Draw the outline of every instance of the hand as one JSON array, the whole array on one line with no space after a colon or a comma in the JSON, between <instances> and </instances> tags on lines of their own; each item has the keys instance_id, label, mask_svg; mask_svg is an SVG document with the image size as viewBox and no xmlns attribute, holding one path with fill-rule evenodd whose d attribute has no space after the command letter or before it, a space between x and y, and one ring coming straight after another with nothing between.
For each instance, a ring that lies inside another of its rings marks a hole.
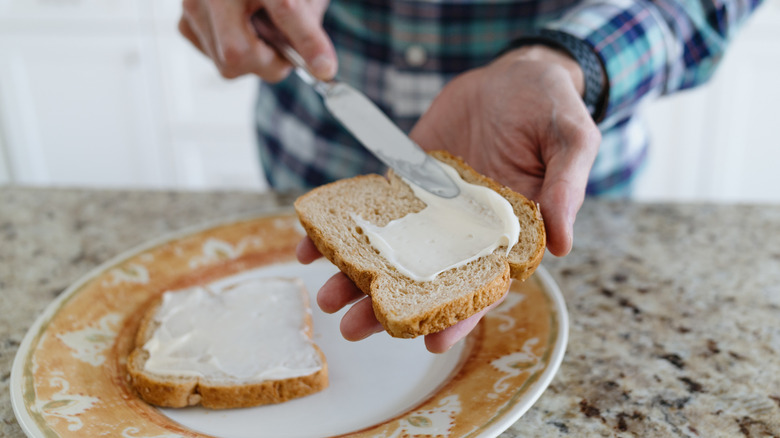
<instances>
[{"instance_id":1,"label":"hand","mask_svg":"<svg viewBox=\"0 0 780 438\"><path fill-rule=\"evenodd\" d=\"M291 71L291 65L257 37L248 18L259 9L265 8L278 29L288 37L292 46L301 54L316 77L325 80L331 79L337 71L337 61L333 44L322 27L322 19L329 0L183 0L183 10L178 30L197 48L214 62L224 78L234 78L251 72L269 82L277 82L285 78Z\"/></svg>"},{"instance_id":2,"label":"hand","mask_svg":"<svg viewBox=\"0 0 780 438\"><path fill-rule=\"evenodd\" d=\"M573 222L584 199L587 180L601 141L600 133L581 99L584 88L583 74L577 63L567 55L545 46L530 46L509 52L489 65L465 73L457 77L444 88L411 132L411 137L425 149L445 149L463 158L469 165L540 204L548 238L547 247L553 255L564 256L570 251L573 240Z\"/></svg>"},{"instance_id":3,"label":"hand","mask_svg":"<svg viewBox=\"0 0 780 438\"><path fill-rule=\"evenodd\" d=\"M374 314L370 298L357 288L351 280L343 273L338 273L329 279L318 292L317 301L320 308L327 313L335 313L351 303L352 307L343 316L340 326L341 333L344 338L351 341L357 341L384 330L383 326L379 323ZM459 322L455 325L439 332L425 336L425 344L427 349L434 353L442 353L447 351L458 341L470 333L484 315L503 300L502 299L467 319ZM307 236L299 243L296 253L298 260L303 263L308 264L322 256Z\"/></svg>"},{"instance_id":4,"label":"hand","mask_svg":"<svg viewBox=\"0 0 780 438\"><path fill-rule=\"evenodd\" d=\"M462 157L472 167L540 203L548 238L548 248L554 255L563 256L569 252L572 245L574 219L584 199L587 180L601 140L600 133L581 99L584 86L583 74L576 62L567 55L543 46L532 46L509 52L488 66L464 73L445 87L412 131L411 137L426 149L445 149ZM318 295L318 304L325 312L334 312L354 302L342 319L341 330L344 337L351 340L359 340L383 329L373 314L370 300L343 274L337 274L324 285ZM475 315L441 332L426 336L426 347L433 352L443 352L467 335L496 303ZM308 263L320 256L311 241L305 238L298 248L298 260Z\"/></svg>"}]
</instances>

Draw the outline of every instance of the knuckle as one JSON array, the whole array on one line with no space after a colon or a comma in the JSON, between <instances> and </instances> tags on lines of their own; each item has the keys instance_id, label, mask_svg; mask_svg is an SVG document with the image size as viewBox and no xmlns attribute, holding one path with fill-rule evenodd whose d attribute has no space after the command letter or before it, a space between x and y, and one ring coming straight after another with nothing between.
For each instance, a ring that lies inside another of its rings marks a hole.
<instances>
[{"instance_id":1,"label":"knuckle","mask_svg":"<svg viewBox=\"0 0 780 438\"><path fill-rule=\"evenodd\" d=\"M220 46L221 59L221 63L225 68L232 69L237 69L242 65L250 54L248 46L234 43L227 43Z\"/></svg>"},{"instance_id":2,"label":"knuckle","mask_svg":"<svg viewBox=\"0 0 780 438\"><path fill-rule=\"evenodd\" d=\"M187 36L190 30L189 25L183 16L178 22L177 27L178 30L181 35Z\"/></svg>"},{"instance_id":3,"label":"knuckle","mask_svg":"<svg viewBox=\"0 0 780 438\"><path fill-rule=\"evenodd\" d=\"M275 69L268 71L261 75L263 79L270 83L276 83L280 82L288 76L289 70L285 69Z\"/></svg>"},{"instance_id":4,"label":"knuckle","mask_svg":"<svg viewBox=\"0 0 780 438\"><path fill-rule=\"evenodd\" d=\"M297 14L299 10L299 4L298 0L276 0L273 4L274 14L282 20L285 21L291 17Z\"/></svg>"},{"instance_id":5,"label":"knuckle","mask_svg":"<svg viewBox=\"0 0 780 438\"><path fill-rule=\"evenodd\" d=\"M226 79L233 79L239 76L240 76L240 74L236 69L223 66L219 66L219 72L222 77Z\"/></svg>"},{"instance_id":6,"label":"knuckle","mask_svg":"<svg viewBox=\"0 0 780 438\"><path fill-rule=\"evenodd\" d=\"M307 29L307 32L301 35L301 38L299 43L300 51L307 54L314 54L319 52L322 50L321 46L321 42L317 34L311 29Z\"/></svg>"},{"instance_id":7,"label":"knuckle","mask_svg":"<svg viewBox=\"0 0 780 438\"><path fill-rule=\"evenodd\" d=\"M586 135L586 140L588 144L597 147L599 146L602 140L602 136L601 132L594 123L588 127Z\"/></svg>"},{"instance_id":8,"label":"knuckle","mask_svg":"<svg viewBox=\"0 0 780 438\"><path fill-rule=\"evenodd\" d=\"M601 132L593 123L583 126L581 123L572 129L570 139L572 146L582 149L589 150L596 150L599 146L601 142Z\"/></svg>"}]
</instances>

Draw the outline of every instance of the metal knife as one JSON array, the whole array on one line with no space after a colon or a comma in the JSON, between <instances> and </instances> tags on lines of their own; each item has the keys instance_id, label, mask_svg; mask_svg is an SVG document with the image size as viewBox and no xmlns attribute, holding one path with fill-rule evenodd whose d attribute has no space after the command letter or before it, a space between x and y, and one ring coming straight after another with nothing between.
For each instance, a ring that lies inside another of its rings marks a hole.
<instances>
[{"instance_id":1,"label":"metal knife","mask_svg":"<svg viewBox=\"0 0 780 438\"><path fill-rule=\"evenodd\" d=\"M450 198L457 196L460 190L435 159L429 156L384 114L367 96L350 86L336 80L325 82L316 78L309 72L303 59L292 47L287 39L275 26L265 10L261 9L251 17L251 22L258 36L272 47L284 58L294 65L296 74L305 82L313 87L322 97L326 107L339 122L370 151L380 160L400 175L426 190L441 197Z\"/></svg>"}]
</instances>

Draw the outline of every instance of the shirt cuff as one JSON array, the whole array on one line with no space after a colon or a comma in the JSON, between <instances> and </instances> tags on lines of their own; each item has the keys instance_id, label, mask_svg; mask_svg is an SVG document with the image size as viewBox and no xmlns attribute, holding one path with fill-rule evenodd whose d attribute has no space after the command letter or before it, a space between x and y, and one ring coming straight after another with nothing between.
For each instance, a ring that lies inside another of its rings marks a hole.
<instances>
[{"instance_id":1,"label":"shirt cuff","mask_svg":"<svg viewBox=\"0 0 780 438\"><path fill-rule=\"evenodd\" d=\"M608 84L608 93L602 125L611 125L633 113L644 98L662 94L666 85L667 51L668 36L664 32L664 27L654 14L653 6L641 1L614 1L606 2L602 0L582 3L559 20L548 23L543 27L573 35L590 45L599 57L606 72Z\"/></svg>"}]
</instances>

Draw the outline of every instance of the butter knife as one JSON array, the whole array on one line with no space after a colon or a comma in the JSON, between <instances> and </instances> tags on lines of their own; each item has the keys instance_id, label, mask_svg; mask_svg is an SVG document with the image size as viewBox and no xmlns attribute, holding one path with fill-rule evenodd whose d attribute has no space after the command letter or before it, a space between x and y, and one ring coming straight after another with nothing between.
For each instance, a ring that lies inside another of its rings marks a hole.
<instances>
[{"instance_id":1,"label":"butter knife","mask_svg":"<svg viewBox=\"0 0 780 438\"><path fill-rule=\"evenodd\" d=\"M398 174L431 193L444 198L456 197L460 192L459 188L445 172L439 163L427 154L398 127L364 94L350 86L337 80L323 81L318 79L308 70L305 61L273 23L265 10L261 9L252 15L251 22L259 38L266 42L295 67L295 73L306 83L312 86L323 99L327 109L348 131L381 161L390 167Z\"/></svg>"}]
</instances>

